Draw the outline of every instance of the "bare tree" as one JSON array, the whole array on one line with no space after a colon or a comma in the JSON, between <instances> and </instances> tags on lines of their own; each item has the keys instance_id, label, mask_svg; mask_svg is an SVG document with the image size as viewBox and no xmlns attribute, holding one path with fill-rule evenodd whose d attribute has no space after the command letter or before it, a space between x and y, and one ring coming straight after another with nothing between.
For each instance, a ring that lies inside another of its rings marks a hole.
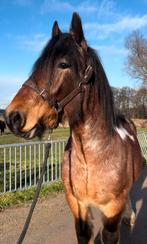
<instances>
[{"instance_id":1,"label":"bare tree","mask_svg":"<svg viewBox=\"0 0 147 244\"><path fill-rule=\"evenodd\" d=\"M143 85L147 86L147 39L143 37L141 33L139 31L135 31L127 37L125 41L125 46L128 50L128 56L126 65L126 69L129 75L134 78L138 80L141 80Z\"/></svg>"},{"instance_id":2,"label":"bare tree","mask_svg":"<svg viewBox=\"0 0 147 244\"><path fill-rule=\"evenodd\" d=\"M138 89L135 97L134 95L134 104L136 101L137 113L137 117L140 118L147 118L147 89L145 87L141 87L139 90Z\"/></svg>"},{"instance_id":3,"label":"bare tree","mask_svg":"<svg viewBox=\"0 0 147 244\"><path fill-rule=\"evenodd\" d=\"M145 86L138 89L137 90L129 87L116 88L112 88L114 97L114 99L116 110L119 113L121 113L125 115L129 118L138 118L147 119L147 89Z\"/></svg>"}]
</instances>

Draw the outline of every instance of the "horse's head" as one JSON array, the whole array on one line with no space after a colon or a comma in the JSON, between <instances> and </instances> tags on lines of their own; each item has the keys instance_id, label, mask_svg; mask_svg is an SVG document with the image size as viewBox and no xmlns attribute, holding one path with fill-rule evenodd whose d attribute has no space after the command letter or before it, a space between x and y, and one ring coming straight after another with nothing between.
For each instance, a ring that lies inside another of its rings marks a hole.
<instances>
[{"instance_id":1,"label":"horse's head","mask_svg":"<svg viewBox=\"0 0 147 244\"><path fill-rule=\"evenodd\" d=\"M6 110L5 116L7 124L14 133L29 139L37 135L41 135L45 128L56 128L58 125L69 110L72 112L72 106L65 106L59 113L58 108L58 104L69 94L78 87L82 77L88 64L86 63L87 57L87 45L84 36L81 21L79 15L74 12L72 19L69 33L62 33L59 28L57 22L54 23L52 31L52 38L47 44L38 60L36 61L31 75L27 81L22 86ZM78 101L80 101L80 97L78 94L71 103L78 107Z\"/></svg>"}]
</instances>

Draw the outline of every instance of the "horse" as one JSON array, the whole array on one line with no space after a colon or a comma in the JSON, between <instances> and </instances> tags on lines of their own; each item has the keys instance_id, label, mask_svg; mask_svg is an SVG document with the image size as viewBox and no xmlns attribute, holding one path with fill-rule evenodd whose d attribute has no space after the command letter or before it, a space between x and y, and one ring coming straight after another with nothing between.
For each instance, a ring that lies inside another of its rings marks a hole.
<instances>
[{"instance_id":1,"label":"horse","mask_svg":"<svg viewBox=\"0 0 147 244\"><path fill-rule=\"evenodd\" d=\"M99 209L101 213L102 227L99 234L103 244L114 244L119 242L120 238L120 226L122 218L128 199L130 190L133 184L139 177L142 167L142 159L140 147L135 133L130 124L125 117L116 114L114 107L113 96L107 77L99 57L95 50L88 45L84 35L82 23L79 14L75 12L72 16L69 32L62 32L56 20L53 25L51 38L36 61L29 77L22 86L7 108L5 113L5 117L7 124L13 133L27 139L30 139L36 136L41 137L46 128L55 129L61 123L67 120L70 128L70 135L65 150L62 165L62 179L64 186L66 198L74 218L77 240L79 244L85 244L90 243L94 240L93 227L91 216L91 207L93 206Z\"/></svg>"},{"instance_id":2,"label":"horse","mask_svg":"<svg viewBox=\"0 0 147 244\"><path fill-rule=\"evenodd\" d=\"M0 120L0 124L1 136L3 134L5 129L6 129L6 125L4 121L2 120Z\"/></svg>"}]
</instances>

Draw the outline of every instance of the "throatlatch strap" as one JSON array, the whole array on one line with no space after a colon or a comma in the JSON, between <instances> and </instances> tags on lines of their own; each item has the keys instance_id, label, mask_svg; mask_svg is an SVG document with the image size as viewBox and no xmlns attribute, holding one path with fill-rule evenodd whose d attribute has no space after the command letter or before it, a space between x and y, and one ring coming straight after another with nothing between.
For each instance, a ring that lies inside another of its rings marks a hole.
<instances>
[{"instance_id":1,"label":"throatlatch strap","mask_svg":"<svg viewBox=\"0 0 147 244\"><path fill-rule=\"evenodd\" d=\"M79 87L75 89L60 102L57 103L57 111L60 112L61 112L65 105L66 105L75 97L80 93L85 91L85 90L84 86L79 86Z\"/></svg>"}]
</instances>

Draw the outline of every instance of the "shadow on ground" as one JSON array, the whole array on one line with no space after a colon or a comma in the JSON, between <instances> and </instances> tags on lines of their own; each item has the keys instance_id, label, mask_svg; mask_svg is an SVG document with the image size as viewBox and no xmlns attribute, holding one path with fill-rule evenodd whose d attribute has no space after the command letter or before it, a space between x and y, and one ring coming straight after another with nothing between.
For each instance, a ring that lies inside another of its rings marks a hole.
<instances>
[{"instance_id":1,"label":"shadow on ground","mask_svg":"<svg viewBox=\"0 0 147 244\"><path fill-rule=\"evenodd\" d=\"M136 218L136 222L132 230L128 226L123 223L122 222L121 229L121 239L120 244L147 244L147 166L144 166L142 173L139 179L138 180L134 185L131 191L131 200L133 205L134 211L135 209L137 214ZM99 234L98 234L95 240L95 244L99 244L100 243L100 239Z\"/></svg>"},{"instance_id":2,"label":"shadow on ground","mask_svg":"<svg viewBox=\"0 0 147 244\"><path fill-rule=\"evenodd\" d=\"M137 213L136 221L135 225L132 230L129 230L129 228L123 224L121 230L121 235L122 237L121 244L146 244L147 242L147 166L144 166L142 173L139 179L135 184L131 192L131 198L133 206Z\"/></svg>"}]
</instances>

